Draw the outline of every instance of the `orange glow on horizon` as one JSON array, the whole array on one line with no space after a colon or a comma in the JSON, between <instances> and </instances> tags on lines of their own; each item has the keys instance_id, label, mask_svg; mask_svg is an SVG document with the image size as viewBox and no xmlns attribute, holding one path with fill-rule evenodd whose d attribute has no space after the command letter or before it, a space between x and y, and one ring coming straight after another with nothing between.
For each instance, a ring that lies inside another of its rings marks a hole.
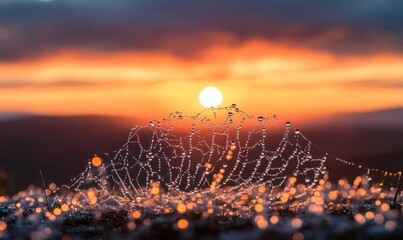
<instances>
[{"instance_id":1,"label":"orange glow on horizon","mask_svg":"<svg viewBox=\"0 0 403 240\"><path fill-rule=\"evenodd\" d=\"M205 86L214 85L223 92L223 101L220 106L229 106L234 102L242 109L253 114L277 115L282 119L296 119L301 122L328 116L335 113L370 110L403 106L402 87L392 87L403 78L403 57L398 55L376 54L363 56L351 55L336 55L253 39L241 45L222 45L218 44L191 58L183 58L161 52L130 52L104 53L73 50L67 50L33 59L0 63L0 111L18 111L45 114L75 115L82 114L94 114L128 116L146 120L161 119L171 112L179 110L192 115L202 110L198 98L199 93Z\"/></svg>"}]
</instances>

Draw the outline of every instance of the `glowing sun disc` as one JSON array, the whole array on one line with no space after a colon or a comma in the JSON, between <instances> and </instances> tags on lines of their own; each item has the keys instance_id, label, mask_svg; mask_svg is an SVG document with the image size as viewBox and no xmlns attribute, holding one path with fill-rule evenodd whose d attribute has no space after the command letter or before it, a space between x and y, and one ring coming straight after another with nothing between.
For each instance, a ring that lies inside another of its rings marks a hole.
<instances>
[{"instance_id":1,"label":"glowing sun disc","mask_svg":"<svg viewBox=\"0 0 403 240\"><path fill-rule=\"evenodd\" d=\"M222 100L222 94L220 90L215 87L211 86L207 86L209 87L205 87L199 94L199 100L202 105L207 108L212 107L216 107L221 104Z\"/></svg>"}]
</instances>

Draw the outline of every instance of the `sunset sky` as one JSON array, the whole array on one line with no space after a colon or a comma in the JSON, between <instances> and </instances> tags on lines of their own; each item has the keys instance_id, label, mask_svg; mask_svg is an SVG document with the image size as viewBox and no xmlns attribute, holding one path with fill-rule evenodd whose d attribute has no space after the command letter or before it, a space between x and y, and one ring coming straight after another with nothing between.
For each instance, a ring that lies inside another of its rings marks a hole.
<instances>
[{"instance_id":1,"label":"sunset sky","mask_svg":"<svg viewBox=\"0 0 403 240\"><path fill-rule=\"evenodd\" d=\"M403 106L403 1L383 1L377 0L355 1L290 1L243 1L239 0L223 1L156 0L152 1L60 0L49 1L29 0L0 0L0 112L23 112L48 115L70 115L95 114L127 116L144 119L164 118L169 112L180 110L193 115L203 109L198 100L198 94L205 86L214 85L223 92L223 107L235 103L247 112L262 115L276 114L285 118L305 121L324 117L337 113L376 110Z\"/></svg>"}]
</instances>

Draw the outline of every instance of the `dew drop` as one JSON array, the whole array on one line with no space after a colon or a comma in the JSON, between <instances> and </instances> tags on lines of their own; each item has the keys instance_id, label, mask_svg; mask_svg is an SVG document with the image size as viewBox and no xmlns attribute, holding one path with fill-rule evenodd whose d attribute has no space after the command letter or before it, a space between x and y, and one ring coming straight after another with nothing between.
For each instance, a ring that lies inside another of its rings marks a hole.
<instances>
[{"instance_id":1,"label":"dew drop","mask_svg":"<svg viewBox=\"0 0 403 240\"><path fill-rule=\"evenodd\" d=\"M152 121L150 121L149 124L149 126L154 126L154 122Z\"/></svg>"},{"instance_id":2,"label":"dew drop","mask_svg":"<svg viewBox=\"0 0 403 240\"><path fill-rule=\"evenodd\" d=\"M233 116L233 113L232 112L228 112L228 116L231 117Z\"/></svg>"},{"instance_id":3,"label":"dew drop","mask_svg":"<svg viewBox=\"0 0 403 240\"><path fill-rule=\"evenodd\" d=\"M239 108L237 108L236 107L235 112L239 112Z\"/></svg>"},{"instance_id":4,"label":"dew drop","mask_svg":"<svg viewBox=\"0 0 403 240\"><path fill-rule=\"evenodd\" d=\"M236 108L236 104L232 104L231 107L232 108Z\"/></svg>"},{"instance_id":5,"label":"dew drop","mask_svg":"<svg viewBox=\"0 0 403 240\"><path fill-rule=\"evenodd\" d=\"M298 129L296 129L295 132L296 135L299 135L300 134L300 130Z\"/></svg>"},{"instance_id":6,"label":"dew drop","mask_svg":"<svg viewBox=\"0 0 403 240\"><path fill-rule=\"evenodd\" d=\"M259 116L258 119L259 122L261 122L265 119L261 116Z\"/></svg>"},{"instance_id":7,"label":"dew drop","mask_svg":"<svg viewBox=\"0 0 403 240\"><path fill-rule=\"evenodd\" d=\"M182 120L183 118L183 116L181 114L178 118L180 119L178 120Z\"/></svg>"},{"instance_id":8,"label":"dew drop","mask_svg":"<svg viewBox=\"0 0 403 240\"><path fill-rule=\"evenodd\" d=\"M286 122L286 126L287 128L291 127L291 123L290 122Z\"/></svg>"},{"instance_id":9,"label":"dew drop","mask_svg":"<svg viewBox=\"0 0 403 240\"><path fill-rule=\"evenodd\" d=\"M306 177L305 180L306 183L309 183L311 181L309 177Z\"/></svg>"}]
</instances>

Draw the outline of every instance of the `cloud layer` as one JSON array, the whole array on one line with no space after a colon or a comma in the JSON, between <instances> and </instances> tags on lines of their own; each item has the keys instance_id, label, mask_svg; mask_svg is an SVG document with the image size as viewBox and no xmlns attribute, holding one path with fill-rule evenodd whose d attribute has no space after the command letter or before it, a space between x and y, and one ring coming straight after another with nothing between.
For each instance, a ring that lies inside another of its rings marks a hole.
<instances>
[{"instance_id":1,"label":"cloud layer","mask_svg":"<svg viewBox=\"0 0 403 240\"><path fill-rule=\"evenodd\" d=\"M56 0L52 1L26 0L0 0L0 111L20 111L51 114L113 114L149 118L159 118L162 112L169 112L173 109L194 112L200 109L197 97L200 90L207 85L214 85L223 91L224 97L223 107L235 103L252 112L263 113L274 113L298 119L324 117L337 112L361 111L402 106L403 82L403 2L399 0L382 1L312 0L257 0L253 1L235 0L208 0L200 1L178 0L121 0L117 1L95 0Z\"/></svg>"},{"instance_id":2,"label":"cloud layer","mask_svg":"<svg viewBox=\"0 0 403 240\"><path fill-rule=\"evenodd\" d=\"M275 1L264 0L252 1L233 0L229 1L192 1L178 0L136 1L122 0L117 4L111 1L102 0L70 1L54 1L48 2L34 1L0 1L0 61L7 61L34 57L63 49L92 49L98 51L165 51L183 57L191 57L199 54L207 47L217 44L236 45L252 39L260 39L341 54L363 54L377 52L403 52L403 16L401 12L403 1L342 1L338 0L328 1L297 1L293 0Z\"/></svg>"}]
</instances>

